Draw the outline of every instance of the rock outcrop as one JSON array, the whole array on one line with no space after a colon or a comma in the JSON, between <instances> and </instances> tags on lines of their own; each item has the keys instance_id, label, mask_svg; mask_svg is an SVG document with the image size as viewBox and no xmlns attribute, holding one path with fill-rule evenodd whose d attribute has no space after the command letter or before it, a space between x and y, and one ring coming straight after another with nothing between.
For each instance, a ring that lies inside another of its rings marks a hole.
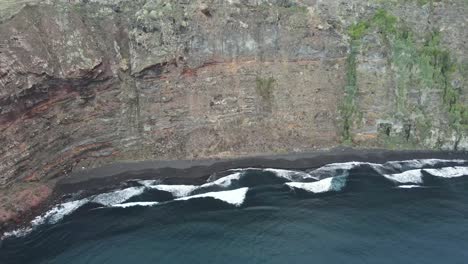
<instances>
[{"instance_id":1,"label":"rock outcrop","mask_svg":"<svg viewBox=\"0 0 468 264\"><path fill-rule=\"evenodd\" d=\"M50 194L56 180L75 171L99 166L119 160L170 159L190 159L237 156L260 153L280 153L328 148L340 145L397 149L468 149L468 30L468 3L464 0L365 1L360 0L88 0L3 0L0 4L0 220L5 221L39 204Z\"/></svg>"}]
</instances>

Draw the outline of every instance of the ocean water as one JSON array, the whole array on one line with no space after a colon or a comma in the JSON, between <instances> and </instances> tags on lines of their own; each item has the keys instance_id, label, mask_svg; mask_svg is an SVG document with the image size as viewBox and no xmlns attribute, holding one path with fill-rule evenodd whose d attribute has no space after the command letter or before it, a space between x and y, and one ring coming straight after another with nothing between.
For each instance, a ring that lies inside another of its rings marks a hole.
<instances>
[{"instance_id":1,"label":"ocean water","mask_svg":"<svg viewBox=\"0 0 468 264\"><path fill-rule=\"evenodd\" d=\"M177 185L163 185L155 181L138 181L128 188L64 203L35 219L28 228L5 234L0 247L0 263L254 263L468 263L468 160L410 160L380 164L354 162L333 164L304 171L246 168L225 172L225 177L211 181L199 186Z\"/></svg>"}]
</instances>

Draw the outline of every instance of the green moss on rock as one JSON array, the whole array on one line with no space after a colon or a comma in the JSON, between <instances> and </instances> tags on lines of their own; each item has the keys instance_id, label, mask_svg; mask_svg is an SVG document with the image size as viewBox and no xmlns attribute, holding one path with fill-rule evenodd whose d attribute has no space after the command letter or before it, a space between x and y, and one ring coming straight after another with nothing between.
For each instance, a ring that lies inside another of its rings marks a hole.
<instances>
[{"instance_id":1,"label":"green moss on rock","mask_svg":"<svg viewBox=\"0 0 468 264\"><path fill-rule=\"evenodd\" d=\"M257 77L256 80L256 91L259 96L264 100L270 102L273 98L273 86L276 80L272 77L265 78Z\"/></svg>"},{"instance_id":2,"label":"green moss on rock","mask_svg":"<svg viewBox=\"0 0 468 264\"><path fill-rule=\"evenodd\" d=\"M353 40L351 46L350 54L347 59L347 66L348 70L346 76L346 84L344 92L344 98L339 110L343 121L342 134L343 143L348 144L352 142L352 138L351 129L353 125L354 119L358 111L358 109L356 101L358 89L357 85L356 68L356 58L358 50L359 44L357 40Z\"/></svg>"},{"instance_id":3,"label":"green moss on rock","mask_svg":"<svg viewBox=\"0 0 468 264\"><path fill-rule=\"evenodd\" d=\"M388 59L394 74L396 99L395 118L399 119L409 116L414 125L410 126L410 131L403 133L389 133L385 136L384 145L388 147L388 143L400 145L407 143L423 145L430 141L433 124L433 120L425 118L426 125L422 126L418 119L431 115L429 106L419 105L408 99L408 93L410 89L414 92L429 89L439 91L442 95L442 104L448 116L448 121L441 120L442 125L447 124L449 131L444 131L442 127L437 128L448 135L443 138L450 138L451 130L460 137L468 132L468 107L461 102L461 89L454 88L451 82L451 76L459 67L451 57L449 52L442 47L440 31L430 32L423 43L416 41L412 31L406 27L405 23L381 8L369 19L358 22L348 28L348 33L351 39L351 51L348 57L347 83L344 90L345 94L340 110L343 122L343 131L342 135L343 141L352 141L351 129L358 110L357 102L356 69L356 56L360 50L365 36L372 32L377 32L386 44L391 52ZM398 136L398 140L392 139Z\"/></svg>"}]
</instances>

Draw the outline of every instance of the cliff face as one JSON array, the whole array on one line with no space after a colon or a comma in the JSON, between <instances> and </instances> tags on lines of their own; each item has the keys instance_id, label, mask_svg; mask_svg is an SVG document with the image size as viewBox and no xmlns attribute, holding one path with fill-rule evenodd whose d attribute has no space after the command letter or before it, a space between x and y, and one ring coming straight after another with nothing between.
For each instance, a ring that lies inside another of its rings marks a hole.
<instances>
[{"instance_id":1,"label":"cliff face","mask_svg":"<svg viewBox=\"0 0 468 264\"><path fill-rule=\"evenodd\" d=\"M468 31L467 0L438 1L420 0L409 1L317 0L72 0L23 1L3 0L0 4L0 198L0 221L12 218L18 213L38 204L49 195L55 179L74 171L110 163L117 160L166 159L188 159L236 156L247 154L301 151L344 145L401 149L468 149Z\"/></svg>"}]
</instances>

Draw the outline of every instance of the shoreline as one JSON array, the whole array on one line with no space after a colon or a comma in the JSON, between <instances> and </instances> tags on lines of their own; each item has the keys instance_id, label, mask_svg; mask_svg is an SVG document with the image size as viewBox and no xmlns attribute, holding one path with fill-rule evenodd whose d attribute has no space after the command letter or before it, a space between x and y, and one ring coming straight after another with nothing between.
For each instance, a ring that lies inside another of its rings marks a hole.
<instances>
[{"instance_id":1,"label":"shoreline","mask_svg":"<svg viewBox=\"0 0 468 264\"><path fill-rule=\"evenodd\" d=\"M131 186L133 180L159 180L164 184L177 184L200 185L206 182L210 177L217 178L224 176L227 170L231 169L252 167L300 170L317 168L327 164L356 161L361 162L384 163L388 161L419 159L463 159L468 160L468 151L461 151L397 150L336 148L335 149L310 152L269 155L255 155L236 158L191 160L173 160L159 161L153 160L129 162L118 162L100 167L72 173L65 178L58 180L53 189L52 195L40 205L19 216L16 220L0 226L0 235L6 232L29 226L31 221L36 217L49 210L54 206L71 198L80 198Z\"/></svg>"},{"instance_id":2,"label":"shoreline","mask_svg":"<svg viewBox=\"0 0 468 264\"><path fill-rule=\"evenodd\" d=\"M90 191L103 188L108 189L112 185L116 187L123 182L135 179L142 180L152 179L161 181L165 184L189 184L196 185L204 183L209 177L230 169L251 167L299 170L317 168L330 163L338 163L354 161L363 162L383 163L389 161L417 159L468 159L468 151L441 151L419 150L398 151L378 149L365 149L335 148L335 149L310 152L269 155L255 155L236 158L188 160L154 160L130 162L119 162L101 167L72 173L67 177L58 181L55 189L56 193L63 195L84 191Z\"/></svg>"}]
</instances>

